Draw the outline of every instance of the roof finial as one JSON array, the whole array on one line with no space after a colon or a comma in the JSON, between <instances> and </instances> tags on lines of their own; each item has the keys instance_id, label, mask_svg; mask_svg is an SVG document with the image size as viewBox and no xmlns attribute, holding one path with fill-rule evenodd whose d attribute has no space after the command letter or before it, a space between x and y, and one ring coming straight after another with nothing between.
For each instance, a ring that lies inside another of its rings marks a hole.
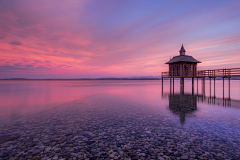
<instances>
[{"instance_id":1,"label":"roof finial","mask_svg":"<svg viewBox=\"0 0 240 160\"><path fill-rule=\"evenodd\" d=\"M184 48L183 43L179 52L181 56L182 55L185 55L186 50Z\"/></svg>"}]
</instances>

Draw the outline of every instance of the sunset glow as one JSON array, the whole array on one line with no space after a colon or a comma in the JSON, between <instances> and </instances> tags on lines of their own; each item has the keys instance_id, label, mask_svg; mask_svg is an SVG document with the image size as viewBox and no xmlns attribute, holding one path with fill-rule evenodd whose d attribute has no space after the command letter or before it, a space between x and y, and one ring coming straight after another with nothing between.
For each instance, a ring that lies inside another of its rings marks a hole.
<instances>
[{"instance_id":1,"label":"sunset glow","mask_svg":"<svg viewBox=\"0 0 240 160\"><path fill-rule=\"evenodd\" d=\"M168 71L168 65L165 64L170 58L179 54L178 52L183 42L187 54L192 56L203 63L198 64L198 69L235 68L240 68L240 1L142 1L137 0L127 1L113 1L109 0L99 1L95 0L85 1L74 0L58 1L30 1L32 0L20 1L9 0L0 2L0 79L9 78L89 78L112 77L149 76L160 76L162 71Z\"/></svg>"}]
</instances>

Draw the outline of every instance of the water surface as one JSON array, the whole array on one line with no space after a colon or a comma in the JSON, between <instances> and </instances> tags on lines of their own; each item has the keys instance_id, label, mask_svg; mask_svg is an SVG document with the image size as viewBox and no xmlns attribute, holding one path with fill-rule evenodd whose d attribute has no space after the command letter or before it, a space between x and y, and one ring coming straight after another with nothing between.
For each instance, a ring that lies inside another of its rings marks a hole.
<instances>
[{"instance_id":1,"label":"water surface","mask_svg":"<svg viewBox=\"0 0 240 160\"><path fill-rule=\"evenodd\" d=\"M41 156L42 159L53 158L77 158L81 159L88 158L96 159L111 158L121 159L128 158L136 159L140 158L145 159L151 158L155 159L159 158L174 159L178 157L186 158L204 158L211 159L238 158L240 154L240 106L240 81L231 81L229 95L228 81L225 82L225 87L223 92L222 81L216 81L215 90L215 97L214 95L213 80L210 87L210 83L206 80L205 95L202 94L201 80L197 84L196 80L193 93L191 81L186 80L184 94L180 94L179 80L174 82L174 92L170 90L169 81L164 81L163 91L160 80L104 80L40 81L0 81L0 136L5 137L18 137L14 140L2 143L3 150L0 152L0 156L6 159L13 157L23 158Z\"/></svg>"}]
</instances>

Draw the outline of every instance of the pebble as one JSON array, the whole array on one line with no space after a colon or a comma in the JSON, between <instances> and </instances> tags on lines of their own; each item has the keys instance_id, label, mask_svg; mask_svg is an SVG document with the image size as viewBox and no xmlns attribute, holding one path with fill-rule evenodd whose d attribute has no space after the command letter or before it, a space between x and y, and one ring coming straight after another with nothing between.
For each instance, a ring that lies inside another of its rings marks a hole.
<instances>
[{"instance_id":1,"label":"pebble","mask_svg":"<svg viewBox=\"0 0 240 160\"><path fill-rule=\"evenodd\" d=\"M36 156L31 159L33 160L40 160L41 159L40 156Z\"/></svg>"},{"instance_id":2,"label":"pebble","mask_svg":"<svg viewBox=\"0 0 240 160\"><path fill-rule=\"evenodd\" d=\"M188 160L188 156L181 156L180 159L183 160Z\"/></svg>"}]
</instances>

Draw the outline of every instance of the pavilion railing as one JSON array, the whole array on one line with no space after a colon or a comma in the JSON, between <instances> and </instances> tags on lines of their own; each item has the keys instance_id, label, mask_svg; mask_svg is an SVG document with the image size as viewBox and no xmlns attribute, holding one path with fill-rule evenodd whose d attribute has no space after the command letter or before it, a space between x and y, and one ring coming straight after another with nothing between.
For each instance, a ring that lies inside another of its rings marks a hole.
<instances>
[{"instance_id":1,"label":"pavilion railing","mask_svg":"<svg viewBox=\"0 0 240 160\"><path fill-rule=\"evenodd\" d=\"M161 76L164 77L169 77L169 72L162 72Z\"/></svg>"}]
</instances>

